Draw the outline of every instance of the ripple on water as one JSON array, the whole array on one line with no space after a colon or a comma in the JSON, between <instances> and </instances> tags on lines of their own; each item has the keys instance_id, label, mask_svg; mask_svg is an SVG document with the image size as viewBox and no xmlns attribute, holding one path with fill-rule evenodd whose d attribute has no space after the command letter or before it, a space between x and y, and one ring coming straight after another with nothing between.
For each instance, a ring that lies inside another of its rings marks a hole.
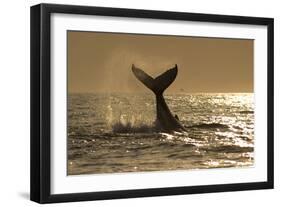
<instances>
[{"instance_id":1,"label":"ripple on water","mask_svg":"<svg viewBox=\"0 0 281 207\"><path fill-rule=\"evenodd\" d=\"M160 133L153 125L155 117L154 97L150 94L117 94L69 94L68 119L68 175L81 174L147 171L201 169L211 168L252 166L254 162L254 119L253 94L174 94L167 95L167 102L172 112L177 114L180 120L186 127L186 132L180 133Z\"/></svg>"}]
</instances>

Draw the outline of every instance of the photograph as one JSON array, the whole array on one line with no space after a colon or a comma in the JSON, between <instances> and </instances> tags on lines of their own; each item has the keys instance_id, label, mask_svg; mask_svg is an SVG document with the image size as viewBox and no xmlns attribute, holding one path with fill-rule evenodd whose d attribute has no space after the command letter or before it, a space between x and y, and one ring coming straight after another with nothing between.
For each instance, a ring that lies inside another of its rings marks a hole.
<instances>
[{"instance_id":1,"label":"photograph","mask_svg":"<svg viewBox=\"0 0 281 207\"><path fill-rule=\"evenodd\" d=\"M208 170L216 168L247 168L254 167L255 161L255 147L254 124L255 120L254 71L254 39L221 38L152 34L122 33L67 30L67 37L67 175L75 175L183 170Z\"/></svg>"}]
</instances>

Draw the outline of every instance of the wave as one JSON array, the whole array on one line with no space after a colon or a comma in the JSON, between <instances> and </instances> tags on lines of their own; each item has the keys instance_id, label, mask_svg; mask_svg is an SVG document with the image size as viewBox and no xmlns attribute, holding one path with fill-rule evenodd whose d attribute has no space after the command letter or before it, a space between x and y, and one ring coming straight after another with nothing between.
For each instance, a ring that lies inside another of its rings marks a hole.
<instances>
[{"instance_id":1,"label":"wave","mask_svg":"<svg viewBox=\"0 0 281 207\"><path fill-rule=\"evenodd\" d=\"M224 124L216 123L203 123L201 124L194 125L185 127L188 128L200 128L205 129L220 128L225 129L229 128L229 126Z\"/></svg>"},{"instance_id":2,"label":"wave","mask_svg":"<svg viewBox=\"0 0 281 207\"><path fill-rule=\"evenodd\" d=\"M249 152L253 152L254 150L254 148L252 147L243 147L235 145L226 145L224 146L218 146L214 147L202 148L202 149L210 152L225 153L223 152L230 153L238 153Z\"/></svg>"},{"instance_id":3,"label":"wave","mask_svg":"<svg viewBox=\"0 0 281 207\"><path fill-rule=\"evenodd\" d=\"M120 122L116 123L111 126L113 134L114 133L151 133L160 132L162 131L153 124L147 125L149 124L140 124L136 125L129 122L125 123ZM194 128L201 129L218 129L216 128L224 129L228 129L229 127L228 125L217 123L203 123L199 124L190 126L185 126L186 129L190 129Z\"/></svg>"},{"instance_id":4,"label":"wave","mask_svg":"<svg viewBox=\"0 0 281 207\"><path fill-rule=\"evenodd\" d=\"M129 122L127 123L123 123L119 122L112 125L112 132L117 133L147 133L158 132L157 128L154 125L140 124L136 126Z\"/></svg>"},{"instance_id":5,"label":"wave","mask_svg":"<svg viewBox=\"0 0 281 207\"><path fill-rule=\"evenodd\" d=\"M250 111L246 110L245 111L241 111L238 113L245 114L254 114L254 111Z\"/></svg>"}]
</instances>

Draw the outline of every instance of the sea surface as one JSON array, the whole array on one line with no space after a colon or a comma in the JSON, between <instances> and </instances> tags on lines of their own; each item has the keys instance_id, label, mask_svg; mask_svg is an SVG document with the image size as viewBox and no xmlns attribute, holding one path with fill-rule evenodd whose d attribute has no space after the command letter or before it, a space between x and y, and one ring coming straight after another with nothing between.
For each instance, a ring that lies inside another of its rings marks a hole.
<instances>
[{"instance_id":1,"label":"sea surface","mask_svg":"<svg viewBox=\"0 0 281 207\"><path fill-rule=\"evenodd\" d=\"M186 128L186 132L165 133L157 131L154 127L156 113L155 98L153 94L110 93L106 94L96 93L74 93L68 95L68 138L67 142L68 164L68 175L112 173L148 171L158 171L214 168L237 167L246 167L254 165L254 93L233 94L225 93L216 94L212 93L198 94L181 93L163 95L172 113L177 114L181 122Z\"/></svg>"}]
</instances>

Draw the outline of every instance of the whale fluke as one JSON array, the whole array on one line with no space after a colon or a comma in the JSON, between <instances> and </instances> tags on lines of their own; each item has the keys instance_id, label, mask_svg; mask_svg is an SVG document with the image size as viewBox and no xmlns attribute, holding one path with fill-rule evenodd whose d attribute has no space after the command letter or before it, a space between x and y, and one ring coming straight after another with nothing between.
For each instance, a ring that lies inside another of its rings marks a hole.
<instances>
[{"instance_id":1,"label":"whale fluke","mask_svg":"<svg viewBox=\"0 0 281 207\"><path fill-rule=\"evenodd\" d=\"M179 119L177 115L173 116L173 115L170 111L164 99L163 94L166 88L167 88L172 84L175 79L177 75L178 70L177 65L155 78L152 77L146 73L142 70L132 65L132 70L137 79L140 81L147 87L153 91L156 97L156 105L157 115L155 123L158 128L165 131L180 131L185 130L183 126L180 124Z\"/></svg>"},{"instance_id":2,"label":"whale fluke","mask_svg":"<svg viewBox=\"0 0 281 207\"><path fill-rule=\"evenodd\" d=\"M168 70L162 74L155 78L153 78L146 73L142 70L138 68L135 67L133 63L132 68L132 70L134 74L137 78L139 80L147 87L153 91L156 95L158 94L162 94L165 90L165 89L169 87L175 79L177 75L178 69L176 64L175 67L174 67Z\"/></svg>"}]
</instances>

